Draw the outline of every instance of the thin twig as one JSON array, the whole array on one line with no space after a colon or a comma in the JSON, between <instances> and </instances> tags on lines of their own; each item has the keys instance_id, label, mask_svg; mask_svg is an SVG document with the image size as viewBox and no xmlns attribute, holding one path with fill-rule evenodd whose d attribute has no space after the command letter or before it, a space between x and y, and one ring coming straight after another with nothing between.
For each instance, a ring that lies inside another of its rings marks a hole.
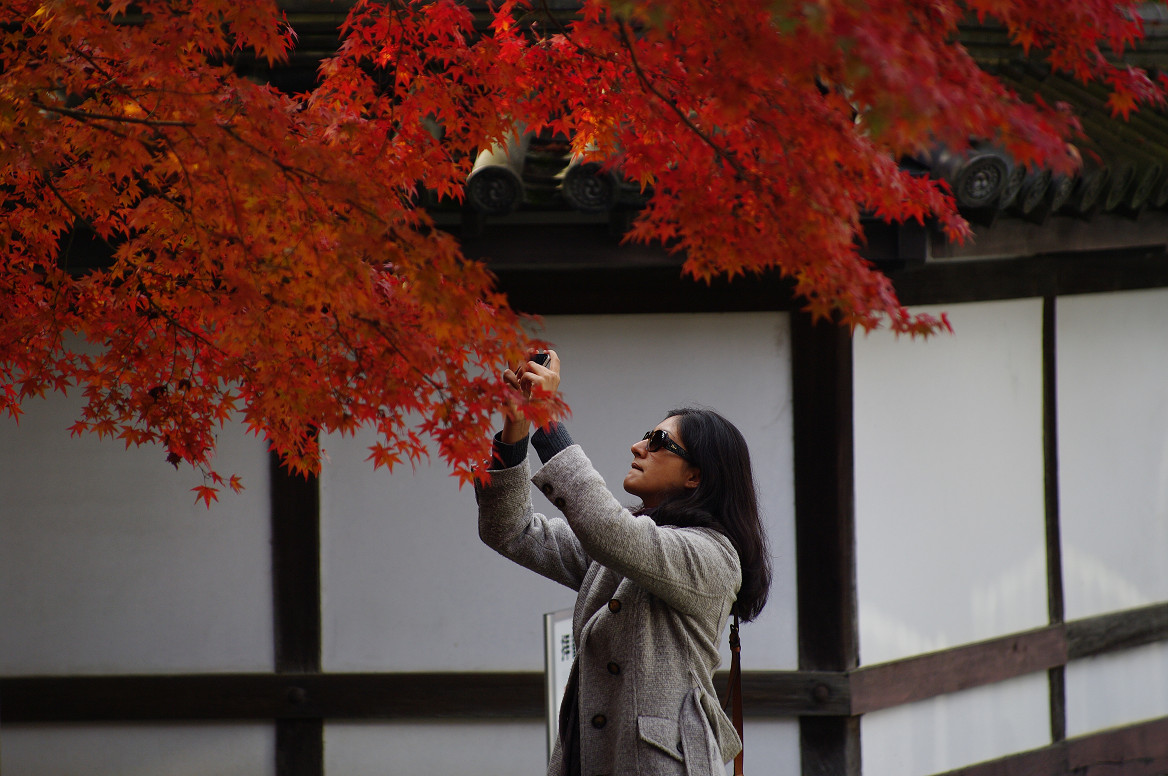
<instances>
[{"instance_id":1,"label":"thin twig","mask_svg":"<svg viewBox=\"0 0 1168 776\"><path fill-rule=\"evenodd\" d=\"M643 71L638 61L624 21L618 21L621 42L629 53L630 61L635 74L644 88L660 100L675 113L681 122L693 133L713 150L716 156L727 164L741 177L749 177L748 172L730 155L709 136L706 132L696 125L677 103L660 92Z\"/></svg>"},{"instance_id":2,"label":"thin twig","mask_svg":"<svg viewBox=\"0 0 1168 776\"><path fill-rule=\"evenodd\" d=\"M51 106L37 100L36 103L39 109L66 116L87 122L106 121L160 127L189 127L194 125L190 122L180 121L169 121L138 118L108 114L91 113L58 106Z\"/></svg>"}]
</instances>

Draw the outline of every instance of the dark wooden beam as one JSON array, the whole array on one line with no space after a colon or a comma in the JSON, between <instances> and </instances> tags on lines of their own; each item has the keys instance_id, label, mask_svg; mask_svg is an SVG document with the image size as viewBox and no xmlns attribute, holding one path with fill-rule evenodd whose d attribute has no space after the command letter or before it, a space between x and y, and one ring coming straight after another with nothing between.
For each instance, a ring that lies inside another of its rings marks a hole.
<instances>
[{"instance_id":1,"label":"dark wooden beam","mask_svg":"<svg viewBox=\"0 0 1168 776\"><path fill-rule=\"evenodd\" d=\"M325 719L348 720L542 718L545 713L545 681L542 672L436 672L432 673L334 674L218 674L162 676L14 677L0 679L0 719L1 723L208 720L256 720L309 721ZM847 676L830 672L744 672L743 677L744 713L750 717L790 717L802 715L847 715L849 704ZM726 685L725 671L714 677L718 688Z\"/></svg>"},{"instance_id":2,"label":"dark wooden beam","mask_svg":"<svg viewBox=\"0 0 1168 776\"><path fill-rule=\"evenodd\" d=\"M274 602L274 667L278 674L314 674L320 671L322 663L320 546L320 501L318 476L296 476L282 466L277 455L269 453L272 548L272 571ZM323 717L296 719L278 718L276 722L276 776L324 776L324 732ZM299 688L292 687L285 696L288 701L298 708Z\"/></svg>"},{"instance_id":3,"label":"dark wooden beam","mask_svg":"<svg viewBox=\"0 0 1168 776\"><path fill-rule=\"evenodd\" d=\"M824 321L814 325L805 314L791 315L792 343L793 420L797 584L800 670L816 671L848 671L858 664L858 634L855 569L854 484L852 425L852 342L847 329Z\"/></svg>"},{"instance_id":4,"label":"dark wooden beam","mask_svg":"<svg viewBox=\"0 0 1168 776\"><path fill-rule=\"evenodd\" d=\"M743 695L744 715L748 717L834 716L849 715L851 706L849 681L846 673L822 671L768 672L743 672ZM726 672L720 672L715 678L715 685L721 692L726 686Z\"/></svg>"},{"instance_id":5,"label":"dark wooden beam","mask_svg":"<svg viewBox=\"0 0 1168 776\"><path fill-rule=\"evenodd\" d=\"M1057 303L1055 297L1046 297L1043 303L1043 430L1044 454L1045 533L1048 603L1048 617L1050 624L1064 622L1064 603L1059 492L1058 424L1057 389L1057 354L1056 327Z\"/></svg>"},{"instance_id":6,"label":"dark wooden beam","mask_svg":"<svg viewBox=\"0 0 1168 776\"><path fill-rule=\"evenodd\" d=\"M505 292L512 307L526 313L541 315L566 314L605 314L739 312L784 310L792 308L791 285L773 273L738 278L732 281L716 279L707 284L682 276L679 264L640 266L630 264L589 268L551 265L536 267L491 267L498 279L498 287Z\"/></svg>"},{"instance_id":7,"label":"dark wooden beam","mask_svg":"<svg viewBox=\"0 0 1168 776\"><path fill-rule=\"evenodd\" d=\"M1168 254L1163 247L1125 251L1063 252L1046 255L1003 259L936 262L889 272L899 299L906 305L947 304L1020 298L1030 298L1168 287Z\"/></svg>"},{"instance_id":8,"label":"dark wooden beam","mask_svg":"<svg viewBox=\"0 0 1168 776\"><path fill-rule=\"evenodd\" d=\"M861 774L860 729L860 717L802 717L800 721L801 776L851 776Z\"/></svg>"},{"instance_id":9,"label":"dark wooden beam","mask_svg":"<svg viewBox=\"0 0 1168 776\"><path fill-rule=\"evenodd\" d=\"M1056 742L1050 746L946 772L936 776L1162 776L1168 772L1168 717Z\"/></svg>"},{"instance_id":10,"label":"dark wooden beam","mask_svg":"<svg viewBox=\"0 0 1168 776\"><path fill-rule=\"evenodd\" d=\"M1049 704L1051 740L1055 742L1066 739L1066 666L1057 666L1048 669Z\"/></svg>"},{"instance_id":11,"label":"dark wooden beam","mask_svg":"<svg viewBox=\"0 0 1168 776\"><path fill-rule=\"evenodd\" d=\"M536 221L493 224L479 234L462 234L455 228L466 257L487 262L515 309L534 314L569 314L789 310L802 307L792 294L793 284L774 271L703 283L681 275L682 257L653 246L623 244L605 223L582 222L565 213L542 213ZM891 277L899 299L906 305L944 304L1168 287L1168 254L1163 245L1134 248L1067 251L1074 241L1052 242L1048 254L998 258L921 260L918 229L874 224L867 227L869 241L860 252ZM82 235L74 238L64 260L78 272L109 265L108 250L100 250Z\"/></svg>"},{"instance_id":12,"label":"dark wooden beam","mask_svg":"<svg viewBox=\"0 0 1168 776\"><path fill-rule=\"evenodd\" d=\"M349 674L304 673L38 677L0 677L0 723L195 720L414 719L437 718L541 718L545 712L543 675L539 672L441 672ZM1099 616L896 661L842 671L745 672L742 679L746 716L761 717L827 718L823 723L808 722L808 731L821 743L834 726L839 755L847 755L854 731L844 723L844 718L1044 670L1078 659L1168 640L1168 602ZM716 686L725 686L725 672L719 673Z\"/></svg>"},{"instance_id":13,"label":"dark wooden beam","mask_svg":"<svg viewBox=\"0 0 1168 776\"><path fill-rule=\"evenodd\" d=\"M1057 390L1057 298L1048 296L1044 299L1042 340L1043 344L1043 434L1044 456L1045 542L1047 588L1048 620L1052 625L1064 622L1064 599L1059 491L1059 464ZM1052 741L1061 741L1066 735L1065 666L1052 666L1048 672L1050 725Z\"/></svg>"},{"instance_id":14,"label":"dark wooden beam","mask_svg":"<svg viewBox=\"0 0 1168 776\"><path fill-rule=\"evenodd\" d=\"M321 656L319 478L293 475L280 464L274 452L270 457L270 485L273 577L275 670L279 672L315 672L321 669Z\"/></svg>"},{"instance_id":15,"label":"dark wooden beam","mask_svg":"<svg viewBox=\"0 0 1168 776\"><path fill-rule=\"evenodd\" d=\"M864 667L851 672L852 714L862 714L931 698L940 695L980 686L1063 665L1067 662L1067 647L1063 625L1053 625L1043 628L936 652Z\"/></svg>"},{"instance_id":16,"label":"dark wooden beam","mask_svg":"<svg viewBox=\"0 0 1168 776\"><path fill-rule=\"evenodd\" d=\"M516 310L543 315L658 312L721 312L801 309L802 303L792 295L792 284L773 272L701 283L681 275L681 258L650 247L620 245L597 226L541 224L500 231L465 244L467 255L487 261ZM949 304L1168 287L1168 254L1162 246L1123 251L1060 252L1047 255L994 259L911 262L899 269L900 262L889 259L878 262L892 280L900 301L906 305Z\"/></svg>"},{"instance_id":17,"label":"dark wooden beam","mask_svg":"<svg viewBox=\"0 0 1168 776\"><path fill-rule=\"evenodd\" d=\"M323 722L319 719L278 720L276 724L276 776L322 776L324 769L324 749Z\"/></svg>"},{"instance_id":18,"label":"dark wooden beam","mask_svg":"<svg viewBox=\"0 0 1168 776\"><path fill-rule=\"evenodd\" d=\"M1036 257L1065 253L1069 250L1116 254L1152 248L1164 248L1168 231L1168 215L1162 210L1147 210L1136 219L1113 213L1100 212L1089 218L1079 218L1061 215L1049 218L1041 223L1034 223L1025 218L1001 217L1001 213L988 224L974 223L973 238L962 244L948 243L939 230L933 230L930 251L930 260L942 262L949 261L994 260L998 258L1023 256Z\"/></svg>"},{"instance_id":19,"label":"dark wooden beam","mask_svg":"<svg viewBox=\"0 0 1168 776\"><path fill-rule=\"evenodd\" d=\"M1073 660L1160 642L1168 641L1168 602L1164 602L1078 620L1067 623L1068 657Z\"/></svg>"},{"instance_id":20,"label":"dark wooden beam","mask_svg":"<svg viewBox=\"0 0 1168 776\"><path fill-rule=\"evenodd\" d=\"M1073 621L908 658L862 667L850 673L851 714L861 714L926 699L948 693L1007 680L1038 671L1062 668L1069 661L1110 653L1144 645L1168 641L1168 602ZM1061 672L1053 679L1063 682Z\"/></svg>"},{"instance_id":21,"label":"dark wooden beam","mask_svg":"<svg viewBox=\"0 0 1168 776\"><path fill-rule=\"evenodd\" d=\"M19 677L0 679L3 723L28 722L186 720L280 720L458 718L530 717L544 715L542 673L299 674L218 674L158 676Z\"/></svg>"},{"instance_id":22,"label":"dark wooden beam","mask_svg":"<svg viewBox=\"0 0 1168 776\"><path fill-rule=\"evenodd\" d=\"M813 323L806 314L791 315L796 552L799 664L802 671L849 671L858 665L858 628L855 568L852 342L848 330L828 322ZM854 717L808 717L799 720L802 776L860 776L859 723Z\"/></svg>"},{"instance_id":23,"label":"dark wooden beam","mask_svg":"<svg viewBox=\"0 0 1168 776\"><path fill-rule=\"evenodd\" d=\"M1055 293L1059 295L1068 295L1162 288L1168 286L1168 252L1161 248L1130 251L1112 251L1080 255L1076 254L1050 259L1055 265L1057 282Z\"/></svg>"}]
</instances>

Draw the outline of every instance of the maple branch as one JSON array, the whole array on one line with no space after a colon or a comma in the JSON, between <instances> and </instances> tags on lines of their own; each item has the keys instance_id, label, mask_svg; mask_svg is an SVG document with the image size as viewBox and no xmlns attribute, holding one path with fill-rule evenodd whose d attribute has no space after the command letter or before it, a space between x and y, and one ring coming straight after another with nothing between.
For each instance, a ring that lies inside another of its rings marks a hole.
<instances>
[{"instance_id":1,"label":"maple branch","mask_svg":"<svg viewBox=\"0 0 1168 776\"><path fill-rule=\"evenodd\" d=\"M328 179L310 170L296 167L282 161L263 149L246 140L235 131L230 123L217 122L216 126L235 141L258 156L267 160L284 172L320 183L332 183Z\"/></svg>"},{"instance_id":2,"label":"maple branch","mask_svg":"<svg viewBox=\"0 0 1168 776\"><path fill-rule=\"evenodd\" d=\"M149 94L155 95L164 94L188 98L199 96L204 97L216 94L215 90L201 91L195 91L172 89L167 89L154 87L137 91L120 83L117 75L106 68L90 53L75 45L68 49L91 65L95 71L106 78L106 85L110 85L116 92L126 95L142 108L144 113L152 114L156 111L158 106L148 109L142 103L141 96ZM171 125L167 122L154 122L163 125Z\"/></svg>"},{"instance_id":3,"label":"maple branch","mask_svg":"<svg viewBox=\"0 0 1168 776\"><path fill-rule=\"evenodd\" d=\"M313 210L317 210L300 185L301 180L309 181L334 187L338 182L312 170L290 165L247 140L234 130L230 124L218 123L218 127L231 138L261 158L265 159L287 175L306 206ZM384 226L394 234L394 239L398 239L396 235L398 224L384 216L382 211L371 206L361 197L347 196L342 199L346 204L375 222Z\"/></svg>"},{"instance_id":4,"label":"maple branch","mask_svg":"<svg viewBox=\"0 0 1168 776\"><path fill-rule=\"evenodd\" d=\"M137 289L143 296L151 311L161 318L172 330L176 336L181 332L193 340L202 344L211 350L227 355L204 335L180 323L176 318L157 303L149 289L143 283L139 282ZM166 275L159 273L154 273L164 277Z\"/></svg>"},{"instance_id":5,"label":"maple branch","mask_svg":"<svg viewBox=\"0 0 1168 776\"><path fill-rule=\"evenodd\" d=\"M414 364L397 343L396 339L385 329L380 321L362 316L353 315L353 319L368 326L385 340L389 348L396 353L409 368L417 373L422 381L428 384L442 397L444 402L447 400L446 394L441 384L418 366ZM345 337L339 330L339 321L337 321L337 333L345 343Z\"/></svg>"},{"instance_id":6,"label":"maple branch","mask_svg":"<svg viewBox=\"0 0 1168 776\"><path fill-rule=\"evenodd\" d=\"M97 73L105 77L111 82L116 82L117 78L90 52L76 45L69 45L68 49L91 65Z\"/></svg>"},{"instance_id":7,"label":"maple branch","mask_svg":"<svg viewBox=\"0 0 1168 776\"><path fill-rule=\"evenodd\" d=\"M112 84L116 86L117 90L128 94L130 90L118 83L116 75L103 66L91 53L75 45L68 47L72 52L90 64L94 70L106 78L108 84Z\"/></svg>"},{"instance_id":8,"label":"maple branch","mask_svg":"<svg viewBox=\"0 0 1168 776\"><path fill-rule=\"evenodd\" d=\"M192 203L196 201L196 188L191 176L188 166L169 135L163 133L160 138L170 150L179 167L186 185L188 199ZM200 226L188 207L181 205L179 201L164 192L160 189L157 195L165 202L172 204L185 219L189 221L196 232L200 231ZM193 134L188 132L189 137Z\"/></svg>"},{"instance_id":9,"label":"maple branch","mask_svg":"<svg viewBox=\"0 0 1168 776\"><path fill-rule=\"evenodd\" d=\"M81 213L67 200L53 182L50 175L43 169L39 169L40 175L46 186L54 196L69 212L73 216L75 220L84 223L88 223ZM109 246L108 241L105 245Z\"/></svg>"},{"instance_id":10,"label":"maple branch","mask_svg":"<svg viewBox=\"0 0 1168 776\"><path fill-rule=\"evenodd\" d=\"M244 219L239 207L239 203L234 186L230 177L225 169L219 168L217 171L227 195L228 206L230 207L233 222L240 247L247 251L247 243L244 228Z\"/></svg>"},{"instance_id":11,"label":"maple branch","mask_svg":"<svg viewBox=\"0 0 1168 776\"><path fill-rule=\"evenodd\" d=\"M331 184L332 182L310 170L297 168L284 162L247 141L231 128L231 124L221 123L217 125L228 137L277 167L284 175L304 206L311 212L315 212L321 219L325 219L329 213L322 211L305 192L302 181L313 181L320 184ZM244 220L239 212L237 200L233 195L230 200L236 226L239 232L241 246L246 243L242 240ZM371 209L367 209L359 203L352 203L354 207L362 208L367 215L376 218L376 213ZM307 244L315 254L319 250L317 241L311 239ZM220 171L227 189L231 189L231 183L225 172Z\"/></svg>"},{"instance_id":12,"label":"maple branch","mask_svg":"<svg viewBox=\"0 0 1168 776\"><path fill-rule=\"evenodd\" d=\"M628 52L633 70L638 80L645 89L660 100L675 113L681 122L685 126L714 151L715 155L729 166L742 178L752 178L749 172L720 146L703 130L691 120L675 101L662 94L650 80L647 75L642 69L636 55L635 50L628 35L625 22L621 19L618 24L622 44Z\"/></svg>"},{"instance_id":13,"label":"maple branch","mask_svg":"<svg viewBox=\"0 0 1168 776\"><path fill-rule=\"evenodd\" d=\"M97 121L104 121L160 127L193 127L193 122L147 119L107 114L92 113L64 107L47 105L38 99L33 99L39 108L54 113L70 117L89 123Z\"/></svg>"},{"instance_id":14,"label":"maple branch","mask_svg":"<svg viewBox=\"0 0 1168 776\"><path fill-rule=\"evenodd\" d=\"M47 187L56 199L73 215L75 219L85 223L85 220L69 201L66 200L63 195L57 188L45 170L38 168L40 174ZM52 284L54 291L54 301L60 301L62 290L59 281ZM59 322L58 305L54 303L53 308L53 318L54 322ZM62 339L59 334L56 338L58 342ZM108 244L100 235L97 236L101 239ZM58 255L57 263L61 262Z\"/></svg>"},{"instance_id":15,"label":"maple branch","mask_svg":"<svg viewBox=\"0 0 1168 776\"><path fill-rule=\"evenodd\" d=\"M541 0L541 4L544 11L555 24L561 36L570 43L575 51L592 59L612 64L620 64L615 56L601 53L581 45L574 38L570 30L552 11L547 0Z\"/></svg>"},{"instance_id":16,"label":"maple branch","mask_svg":"<svg viewBox=\"0 0 1168 776\"><path fill-rule=\"evenodd\" d=\"M405 21L403 17L406 10L404 3L394 0L391 4L399 28L405 28ZM390 82L394 88L397 86L402 57L400 47L394 59L393 70L391 75L392 79Z\"/></svg>"}]
</instances>

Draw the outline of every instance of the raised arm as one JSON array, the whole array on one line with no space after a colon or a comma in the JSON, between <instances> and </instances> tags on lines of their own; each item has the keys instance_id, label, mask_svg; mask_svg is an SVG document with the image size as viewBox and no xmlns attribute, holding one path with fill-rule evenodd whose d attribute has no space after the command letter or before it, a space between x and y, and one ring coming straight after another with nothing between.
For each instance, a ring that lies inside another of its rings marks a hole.
<instances>
[{"instance_id":1,"label":"raised arm","mask_svg":"<svg viewBox=\"0 0 1168 776\"><path fill-rule=\"evenodd\" d=\"M529 468L525 459L520 465L507 469L493 471L489 483L475 485L479 509L479 535L483 542L514 562L578 591L592 561L566 521L558 517L548 517L534 511L530 494Z\"/></svg>"},{"instance_id":2,"label":"raised arm","mask_svg":"<svg viewBox=\"0 0 1168 776\"><path fill-rule=\"evenodd\" d=\"M741 581L741 571L737 554L729 540L711 529L660 527L649 516L634 516L616 500L581 449L573 446L557 454L536 474L533 481L563 514L584 553L596 561L633 580L683 613L694 615L717 613L734 600Z\"/></svg>"}]
</instances>

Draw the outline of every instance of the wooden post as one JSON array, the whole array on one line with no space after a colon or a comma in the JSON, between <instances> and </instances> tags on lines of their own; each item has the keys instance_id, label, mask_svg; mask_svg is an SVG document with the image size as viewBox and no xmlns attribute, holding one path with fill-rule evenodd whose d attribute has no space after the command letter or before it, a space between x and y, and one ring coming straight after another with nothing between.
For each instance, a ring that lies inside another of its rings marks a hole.
<instances>
[{"instance_id":1,"label":"wooden post","mask_svg":"<svg viewBox=\"0 0 1168 776\"><path fill-rule=\"evenodd\" d=\"M1048 607L1048 619L1051 624L1062 624L1065 618L1062 563L1059 494L1057 383L1057 347L1056 324L1057 297L1045 296L1043 308L1043 398L1045 525ZM1066 738L1066 715L1065 664L1048 669L1050 700L1050 721L1052 741L1058 743Z\"/></svg>"},{"instance_id":2,"label":"wooden post","mask_svg":"<svg viewBox=\"0 0 1168 776\"><path fill-rule=\"evenodd\" d=\"M800 671L849 671L858 665L858 637L855 552L854 502L852 348L850 331L827 320L814 325L804 313L791 313L797 588ZM801 717L800 740L803 776L861 776L859 717L840 716Z\"/></svg>"},{"instance_id":3,"label":"wooden post","mask_svg":"<svg viewBox=\"0 0 1168 776\"><path fill-rule=\"evenodd\" d=\"M273 452L270 456L271 517L274 608L275 669L277 673L298 674L317 674L321 671L320 506L318 477L299 477L289 473ZM304 719L278 718L276 722L276 776L323 776L323 718ZM286 699L290 712L309 702L305 689L290 681Z\"/></svg>"}]
</instances>

